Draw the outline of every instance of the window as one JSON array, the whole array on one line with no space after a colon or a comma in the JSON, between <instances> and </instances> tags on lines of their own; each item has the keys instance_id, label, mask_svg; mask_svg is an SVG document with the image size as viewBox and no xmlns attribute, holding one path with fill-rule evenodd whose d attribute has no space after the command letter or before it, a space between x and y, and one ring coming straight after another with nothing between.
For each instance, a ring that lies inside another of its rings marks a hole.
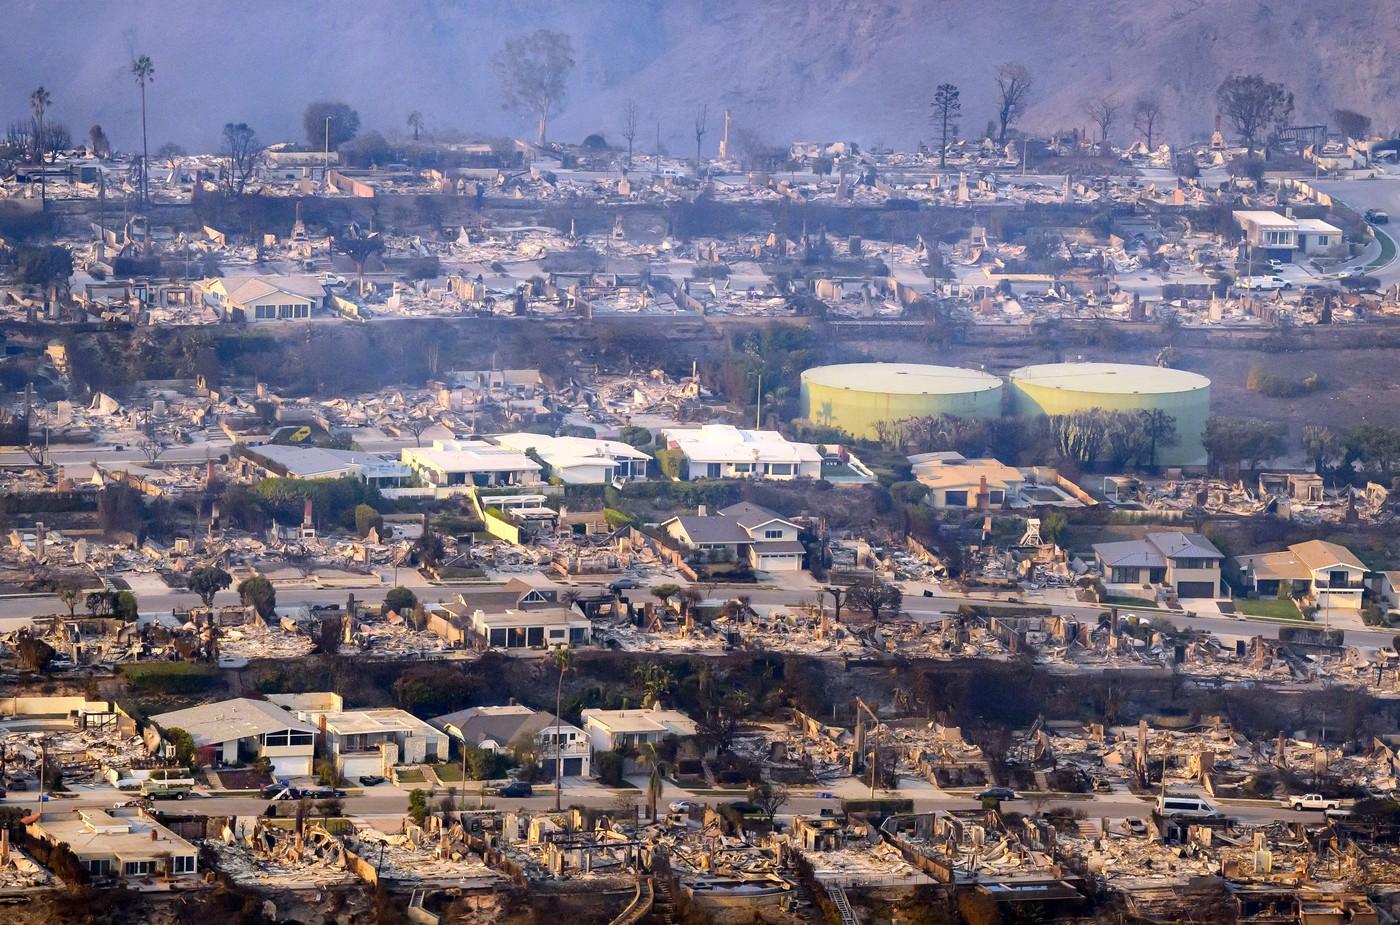
<instances>
[{"instance_id":1,"label":"window","mask_svg":"<svg viewBox=\"0 0 1400 925\"><path fill-rule=\"evenodd\" d=\"M1005 499L1005 492L1002 490L991 489L988 493L988 499L990 504L995 505L1000 505L1004 503Z\"/></svg>"},{"instance_id":2,"label":"window","mask_svg":"<svg viewBox=\"0 0 1400 925\"><path fill-rule=\"evenodd\" d=\"M544 645L544 627L529 627L527 633L529 647L539 647Z\"/></svg>"},{"instance_id":3,"label":"window","mask_svg":"<svg viewBox=\"0 0 1400 925\"><path fill-rule=\"evenodd\" d=\"M196 858L191 855L182 855L173 857L173 873L177 874L194 873L196 868Z\"/></svg>"},{"instance_id":4,"label":"window","mask_svg":"<svg viewBox=\"0 0 1400 925\"><path fill-rule=\"evenodd\" d=\"M1330 237L1327 235L1318 235L1315 239L1315 246L1329 246L1330 242Z\"/></svg>"},{"instance_id":5,"label":"window","mask_svg":"<svg viewBox=\"0 0 1400 925\"><path fill-rule=\"evenodd\" d=\"M764 534L764 539L769 540L777 540L782 539L784 534L782 529L765 529Z\"/></svg>"},{"instance_id":6,"label":"window","mask_svg":"<svg viewBox=\"0 0 1400 925\"><path fill-rule=\"evenodd\" d=\"M752 472L753 468L753 463L736 463L732 465L733 472L747 474Z\"/></svg>"},{"instance_id":7,"label":"window","mask_svg":"<svg viewBox=\"0 0 1400 925\"><path fill-rule=\"evenodd\" d=\"M793 474L793 464L789 463L773 463L768 466L769 474L777 476L785 476Z\"/></svg>"},{"instance_id":8,"label":"window","mask_svg":"<svg viewBox=\"0 0 1400 925\"><path fill-rule=\"evenodd\" d=\"M90 859L83 863L90 876L97 877L107 877L112 875L112 862L107 859Z\"/></svg>"},{"instance_id":9,"label":"window","mask_svg":"<svg viewBox=\"0 0 1400 925\"><path fill-rule=\"evenodd\" d=\"M945 505L951 507L966 507L968 500L968 492L965 490L957 491L945 491L944 495Z\"/></svg>"},{"instance_id":10,"label":"window","mask_svg":"<svg viewBox=\"0 0 1400 925\"><path fill-rule=\"evenodd\" d=\"M489 645L496 647L503 647L507 646L507 630L498 628L496 629L491 629L489 635Z\"/></svg>"},{"instance_id":11,"label":"window","mask_svg":"<svg viewBox=\"0 0 1400 925\"><path fill-rule=\"evenodd\" d=\"M1111 570L1111 582L1117 584L1135 583L1139 581L1140 572L1138 568L1134 567L1113 567Z\"/></svg>"},{"instance_id":12,"label":"window","mask_svg":"<svg viewBox=\"0 0 1400 925\"><path fill-rule=\"evenodd\" d=\"M155 860L143 860L141 861L129 861L124 864L123 871L124 876L143 876L155 873Z\"/></svg>"},{"instance_id":13,"label":"window","mask_svg":"<svg viewBox=\"0 0 1400 925\"><path fill-rule=\"evenodd\" d=\"M276 318L276 306L259 305L254 307L254 315L255 319L264 320L272 319Z\"/></svg>"},{"instance_id":14,"label":"window","mask_svg":"<svg viewBox=\"0 0 1400 925\"><path fill-rule=\"evenodd\" d=\"M294 745L312 745L315 737L312 733L294 730L282 730L264 735L262 743L266 746L280 747Z\"/></svg>"},{"instance_id":15,"label":"window","mask_svg":"<svg viewBox=\"0 0 1400 925\"><path fill-rule=\"evenodd\" d=\"M1292 243L1293 239L1293 235L1291 231L1287 230L1271 230L1266 232L1265 237L1266 244L1273 245L1286 246Z\"/></svg>"}]
</instances>

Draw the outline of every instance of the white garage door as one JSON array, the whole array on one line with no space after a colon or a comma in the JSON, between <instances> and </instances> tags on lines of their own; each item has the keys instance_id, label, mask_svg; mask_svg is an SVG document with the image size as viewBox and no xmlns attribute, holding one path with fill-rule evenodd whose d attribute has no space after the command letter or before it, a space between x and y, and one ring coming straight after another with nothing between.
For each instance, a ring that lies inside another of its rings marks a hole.
<instances>
[{"instance_id":1,"label":"white garage door","mask_svg":"<svg viewBox=\"0 0 1400 925\"><path fill-rule=\"evenodd\" d=\"M272 759L274 778L283 778L303 776L309 776L312 772L312 758L308 756L293 756L289 757L276 757Z\"/></svg>"}]
</instances>

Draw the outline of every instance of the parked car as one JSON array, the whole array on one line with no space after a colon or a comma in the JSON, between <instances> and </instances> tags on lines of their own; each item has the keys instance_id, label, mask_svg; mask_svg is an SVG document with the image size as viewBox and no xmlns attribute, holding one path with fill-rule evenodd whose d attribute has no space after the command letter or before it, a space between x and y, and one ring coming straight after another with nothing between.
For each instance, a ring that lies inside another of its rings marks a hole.
<instances>
[{"instance_id":1,"label":"parked car","mask_svg":"<svg viewBox=\"0 0 1400 925\"><path fill-rule=\"evenodd\" d=\"M283 782L274 784L263 785L258 792L262 799L278 800L300 800L302 791Z\"/></svg>"},{"instance_id":2,"label":"parked car","mask_svg":"<svg viewBox=\"0 0 1400 925\"><path fill-rule=\"evenodd\" d=\"M340 799L346 797L346 791L336 788L314 788L303 791L301 795L306 798L319 800L326 799Z\"/></svg>"},{"instance_id":3,"label":"parked car","mask_svg":"<svg viewBox=\"0 0 1400 925\"><path fill-rule=\"evenodd\" d=\"M1286 265L1285 262L1277 259L1269 259L1268 264L1269 268L1277 273L1278 272L1283 270Z\"/></svg>"},{"instance_id":4,"label":"parked car","mask_svg":"<svg viewBox=\"0 0 1400 925\"><path fill-rule=\"evenodd\" d=\"M1147 825L1142 819L1135 817L1130 817L1124 823L1125 827L1130 834L1136 836L1145 836L1148 831Z\"/></svg>"},{"instance_id":5,"label":"parked car","mask_svg":"<svg viewBox=\"0 0 1400 925\"><path fill-rule=\"evenodd\" d=\"M702 804L693 801L685 800L670 802L669 807L670 812L675 813L689 813L694 809L698 809Z\"/></svg>"},{"instance_id":6,"label":"parked car","mask_svg":"<svg viewBox=\"0 0 1400 925\"><path fill-rule=\"evenodd\" d=\"M1375 209L1368 209L1363 216L1366 221L1373 224L1388 224L1389 220L1389 215L1385 210Z\"/></svg>"},{"instance_id":7,"label":"parked car","mask_svg":"<svg viewBox=\"0 0 1400 925\"><path fill-rule=\"evenodd\" d=\"M1282 803L1296 811L1307 810L1334 810L1341 807L1342 801L1335 799L1327 799L1316 793L1290 796L1285 798Z\"/></svg>"},{"instance_id":8,"label":"parked car","mask_svg":"<svg viewBox=\"0 0 1400 925\"><path fill-rule=\"evenodd\" d=\"M533 786L527 782L521 781L513 781L501 787L495 792L499 796L513 798L529 797L533 795Z\"/></svg>"},{"instance_id":9,"label":"parked car","mask_svg":"<svg viewBox=\"0 0 1400 925\"><path fill-rule=\"evenodd\" d=\"M1017 795L1015 791L1009 788L1003 787L992 787L982 791L976 795L976 799L981 800L1013 800L1017 799Z\"/></svg>"},{"instance_id":10,"label":"parked car","mask_svg":"<svg viewBox=\"0 0 1400 925\"><path fill-rule=\"evenodd\" d=\"M359 782L362 786L369 787L377 786L388 782L386 777L375 775L365 775L358 778Z\"/></svg>"},{"instance_id":11,"label":"parked car","mask_svg":"<svg viewBox=\"0 0 1400 925\"><path fill-rule=\"evenodd\" d=\"M1276 275L1264 275L1262 276L1246 276L1239 278L1236 285L1238 289L1246 291L1260 291L1291 290L1293 287L1292 283Z\"/></svg>"},{"instance_id":12,"label":"parked car","mask_svg":"<svg viewBox=\"0 0 1400 925\"><path fill-rule=\"evenodd\" d=\"M182 788L160 788L147 790L145 795L152 800L184 800L188 791Z\"/></svg>"},{"instance_id":13,"label":"parked car","mask_svg":"<svg viewBox=\"0 0 1400 925\"><path fill-rule=\"evenodd\" d=\"M615 591L637 589L641 587L641 582L636 579L630 578L620 578L610 583L608 586L610 590Z\"/></svg>"},{"instance_id":14,"label":"parked car","mask_svg":"<svg viewBox=\"0 0 1400 925\"><path fill-rule=\"evenodd\" d=\"M1209 817L1219 815L1216 807L1206 799L1188 794L1168 794L1157 797L1156 806L1157 813L1162 816Z\"/></svg>"}]
</instances>

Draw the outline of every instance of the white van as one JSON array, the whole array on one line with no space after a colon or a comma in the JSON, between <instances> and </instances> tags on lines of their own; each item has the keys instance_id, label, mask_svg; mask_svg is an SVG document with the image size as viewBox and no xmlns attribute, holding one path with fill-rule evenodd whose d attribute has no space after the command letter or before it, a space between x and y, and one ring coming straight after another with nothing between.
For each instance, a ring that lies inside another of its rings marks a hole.
<instances>
[{"instance_id":1,"label":"white van","mask_svg":"<svg viewBox=\"0 0 1400 925\"><path fill-rule=\"evenodd\" d=\"M1218 811L1215 806L1203 798L1192 795L1178 795L1169 794L1158 797L1156 804L1156 812L1163 816L1186 816L1205 817L1218 815Z\"/></svg>"}]
</instances>

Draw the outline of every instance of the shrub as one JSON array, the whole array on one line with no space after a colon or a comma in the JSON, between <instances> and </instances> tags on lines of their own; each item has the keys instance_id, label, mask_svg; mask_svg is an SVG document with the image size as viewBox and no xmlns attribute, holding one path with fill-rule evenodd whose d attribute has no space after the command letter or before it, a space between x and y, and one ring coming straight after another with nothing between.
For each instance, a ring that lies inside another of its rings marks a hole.
<instances>
[{"instance_id":1,"label":"shrub","mask_svg":"<svg viewBox=\"0 0 1400 925\"><path fill-rule=\"evenodd\" d=\"M146 693L185 694L208 692L217 686L220 679L217 671L213 666L184 662L156 662L152 663L127 665L122 668L122 677L130 687Z\"/></svg>"}]
</instances>

